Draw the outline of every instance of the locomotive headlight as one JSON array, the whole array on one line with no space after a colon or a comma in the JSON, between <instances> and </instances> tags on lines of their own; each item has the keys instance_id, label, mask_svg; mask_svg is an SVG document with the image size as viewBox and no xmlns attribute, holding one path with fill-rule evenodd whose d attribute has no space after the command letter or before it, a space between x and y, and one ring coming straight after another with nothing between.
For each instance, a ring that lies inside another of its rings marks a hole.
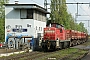
<instances>
[{"instance_id":1,"label":"locomotive headlight","mask_svg":"<svg viewBox=\"0 0 90 60\"><path fill-rule=\"evenodd\" d=\"M53 33L56 31L52 30L52 34Z\"/></svg>"}]
</instances>

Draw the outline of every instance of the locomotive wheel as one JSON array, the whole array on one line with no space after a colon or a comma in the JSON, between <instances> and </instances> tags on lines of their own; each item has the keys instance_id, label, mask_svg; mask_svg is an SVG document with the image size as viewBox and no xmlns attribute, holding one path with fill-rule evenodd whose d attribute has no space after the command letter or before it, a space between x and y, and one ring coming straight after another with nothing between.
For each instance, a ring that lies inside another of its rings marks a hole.
<instances>
[{"instance_id":1,"label":"locomotive wheel","mask_svg":"<svg viewBox=\"0 0 90 60\"><path fill-rule=\"evenodd\" d=\"M71 47L70 46L70 41L66 42L68 43L67 48Z\"/></svg>"},{"instance_id":2,"label":"locomotive wheel","mask_svg":"<svg viewBox=\"0 0 90 60\"><path fill-rule=\"evenodd\" d=\"M75 46L73 45L75 44L71 43L71 47Z\"/></svg>"},{"instance_id":3,"label":"locomotive wheel","mask_svg":"<svg viewBox=\"0 0 90 60\"><path fill-rule=\"evenodd\" d=\"M56 46L55 43L52 43L50 46L50 47L52 50L56 50Z\"/></svg>"},{"instance_id":4,"label":"locomotive wheel","mask_svg":"<svg viewBox=\"0 0 90 60\"><path fill-rule=\"evenodd\" d=\"M60 49L63 49L64 47L64 43L62 41L60 44Z\"/></svg>"},{"instance_id":5,"label":"locomotive wheel","mask_svg":"<svg viewBox=\"0 0 90 60\"><path fill-rule=\"evenodd\" d=\"M46 52L48 51L48 47L46 45L43 47L43 51Z\"/></svg>"},{"instance_id":6,"label":"locomotive wheel","mask_svg":"<svg viewBox=\"0 0 90 60\"><path fill-rule=\"evenodd\" d=\"M47 43L43 43L42 45L42 49L43 51L47 51L48 49L47 45L45 44Z\"/></svg>"}]
</instances>

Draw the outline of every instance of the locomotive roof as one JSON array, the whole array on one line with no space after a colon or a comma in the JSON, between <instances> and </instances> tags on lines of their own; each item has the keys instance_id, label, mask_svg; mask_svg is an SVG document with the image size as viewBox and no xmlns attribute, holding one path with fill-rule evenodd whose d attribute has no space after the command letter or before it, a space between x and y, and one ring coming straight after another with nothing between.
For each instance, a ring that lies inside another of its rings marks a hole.
<instances>
[{"instance_id":1,"label":"locomotive roof","mask_svg":"<svg viewBox=\"0 0 90 60\"><path fill-rule=\"evenodd\" d=\"M56 24L61 26L64 27L64 25L57 23L50 23L52 24Z\"/></svg>"}]
</instances>

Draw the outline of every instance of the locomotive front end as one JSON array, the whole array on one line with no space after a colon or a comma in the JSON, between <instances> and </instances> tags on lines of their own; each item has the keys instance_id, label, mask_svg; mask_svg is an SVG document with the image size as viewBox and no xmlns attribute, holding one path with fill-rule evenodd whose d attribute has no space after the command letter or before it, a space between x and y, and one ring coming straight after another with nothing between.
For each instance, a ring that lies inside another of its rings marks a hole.
<instances>
[{"instance_id":1,"label":"locomotive front end","mask_svg":"<svg viewBox=\"0 0 90 60\"><path fill-rule=\"evenodd\" d=\"M44 36L42 42L42 48L46 50L46 49L49 50L51 49L55 49L56 44L55 39L56 38L55 35L55 28L53 27L50 28L48 27L46 28L44 28Z\"/></svg>"}]
</instances>

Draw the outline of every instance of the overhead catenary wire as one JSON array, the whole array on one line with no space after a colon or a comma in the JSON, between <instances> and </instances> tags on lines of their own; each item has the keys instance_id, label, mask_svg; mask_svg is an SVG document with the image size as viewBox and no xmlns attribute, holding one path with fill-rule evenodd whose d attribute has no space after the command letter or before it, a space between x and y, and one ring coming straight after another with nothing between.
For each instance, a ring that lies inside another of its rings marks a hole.
<instances>
[{"instance_id":1,"label":"overhead catenary wire","mask_svg":"<svg viewBox=\"0 0 90 60\"><path fill-rule=\"evenodd\" d=\"M76 9L74 5L72 4L74 10L76 11ZM69 11L70 13L69 7L67 7ZM67 6L68 6L68 5L67 4Z\"/></svg>"},{"instance_id":2,"label":"overhead catenary wire","mask_svg":"<svg viewBox=\"0 0 90 60\"><path fill-rule=\"evenodd\" d=\"M85 16L89 16L90 18L90 15L83 9L81 5L78 6L84 11L82 12L84 12L88 15L82 15ZM76 0L73 1L78 2Z\"/></svg>"},{"instance_id":3,"label":"overhead catenary wire","mask_svg":"<svg viewBox=\"0 0 90 60\"><path fill-rule=\"evenodd\" d=\"M79 5L79 6L83 11L84 12L88 15L86 16L89 16L90 18L90 16L82 7L82 5ZM90 28L89 23L90 20L77 20L80 21L87 21L88 23L88 28L89 26ZM73 1L78 2L76 0ZM89 27L88 30L89 32ZM90 5L90 4L89 3L89 5ZM81 16L82 16L82 15L81 14Z\"/></svg>"},{"instance_id":4,"label":"overhead catenary wire","mask_svg":"<svg viewBox=\"0 0 90 60\"><path fill-rule=\"evenodd\" d=\"M90 16L82 7L80 4L80 8L89 16Z\"/></svg>"}]
</instances>

